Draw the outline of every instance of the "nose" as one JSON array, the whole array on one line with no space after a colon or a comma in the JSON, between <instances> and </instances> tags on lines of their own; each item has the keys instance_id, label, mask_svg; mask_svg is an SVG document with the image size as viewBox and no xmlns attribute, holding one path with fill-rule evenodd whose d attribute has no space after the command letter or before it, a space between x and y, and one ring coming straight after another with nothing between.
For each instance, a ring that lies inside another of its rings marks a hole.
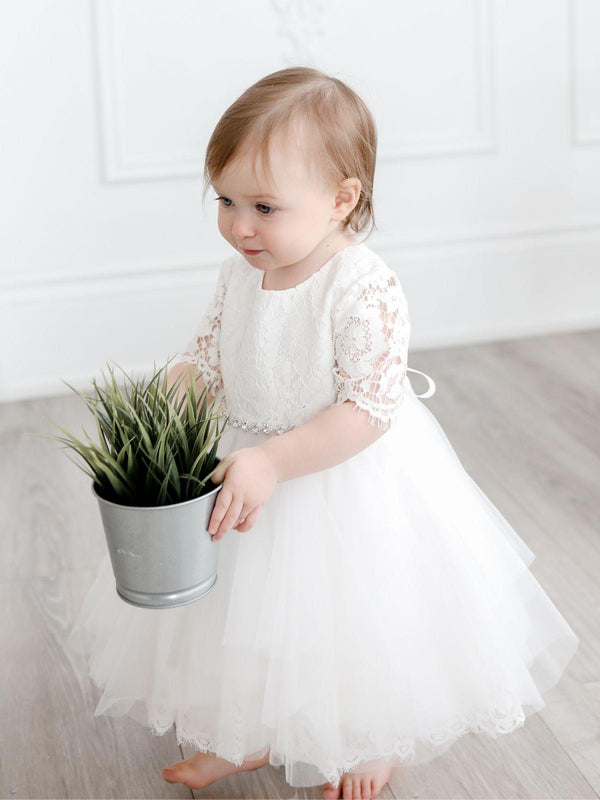
<instances>
[{"instance_id":1,"label":"nose","mask_svg":"<svg viewBox=\"0 0 600 800\"><path fill-rule=\"evenodd\" d=\"M241 212L235 215L231 230L233 236L236 240L241 242L244 239L252 238L255 234L251 221L248 215Z\"/></svg>"}]
</instances>

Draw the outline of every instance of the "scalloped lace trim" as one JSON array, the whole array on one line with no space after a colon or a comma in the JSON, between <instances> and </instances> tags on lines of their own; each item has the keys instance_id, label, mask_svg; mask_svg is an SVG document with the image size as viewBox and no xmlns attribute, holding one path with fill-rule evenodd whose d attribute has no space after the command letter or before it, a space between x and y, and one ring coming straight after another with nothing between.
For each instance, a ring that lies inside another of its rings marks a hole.
<instances>
[{"instance_id":1,"label":"scalloped lace trim","mask_svg":"<svg viewBox=\"0 0 600 800\"><path fill-rule=\"evenodd\" d=\"M512 694L506 693L508 707L472 713L459 720L418 736L411 743L389 736L382 747L382 739L369 730L354 733L345 740L345 756L341 764L323 758L323 742L313 736L308 726L302 726L300 734L293 737L295 749L293 761L314 765L323 777L323 782L329 781L336 786L343 773L355 770L361 763L383 758L393 760L395 766L410 764L415 759L416 744L424 744L430 749L433 758L436 749L440 749L470 732L486 734L493 738L510 733L523 726L526 718L522 705ZM218 738L207 729L201 730L193 734L188 733L195 723L194 715L184 710L177 714L176 735L178 744L187 744L199 751L212 753L239 766L246 759L251 755L256 759L258 748L254 746L251 752L245 752L245 743L247 736L247 719L243 704L238 703L228 727L220 726ZM153 735L164 735L173 725L173 714L165 708L163 721L157 709L153 709L152 731ZM291 761L285 753L275 752L271 749L270 764L276 767ZM270 746L268 740L262 749L265 754Z\"/></svg>"}]
</instances>

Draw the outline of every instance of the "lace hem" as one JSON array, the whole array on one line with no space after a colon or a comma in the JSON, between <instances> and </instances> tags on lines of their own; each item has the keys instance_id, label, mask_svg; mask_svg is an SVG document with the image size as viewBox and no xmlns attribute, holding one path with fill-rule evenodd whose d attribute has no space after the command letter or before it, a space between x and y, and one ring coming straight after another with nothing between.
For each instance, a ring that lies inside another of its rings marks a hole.
<instances>
[{"instance_id":1,"label":"lace hem","mask_svg":"<svg viewBox=\"0 0 600 800\"><path fill-rule=\"evenodd\" d=\"M367 411L368 423L384 431L388 431L397 420L401 409L397 408L393 413L382 416L381 412L373 409L367 400L363 397L358 397L350 396L349 392L343 388L340 393L338 399L331 406L334 407L347 401L351 401L352 410L356 412Z\"/></svg>"},{"instance_id":2,"label":"lace hem","mask_svg":"<svg viewBox=\"0 0 600 800\"><path fill-rule=\"evenodd\" d=\"M292 773L294 764L308 765L316 770L321 777L316 783L289 784L309 786L328 781L336 786L344 773L360 771L360 764L381 760L393 763L394 767L426 762L440 755L460 738L469 733L484 734L494 739L523 727L527 714L515 696L506 691L506 704L501 703L486 710L473 712L456 721L443 723L419 734L394 734L382 735L370 730L352 732L345 737L344 755L341 762L323 758L323 740L317 741L307 720L297 719L297 729L288 733L284 739L292 745L293 755L275 750L270 743L275 739L269 726L262 726L260 731L250 731L247 705L240 701L231 705L226 724L218 723L218 734L205 727L197 732L191 733L201 712L190 710L182 710L176 714L166 706L152 708L147 716L150 720L147 724L153 735L165 735L175 723L176 742L181 745L187 745L201 752L211 753L238 766L245 760L262 758L271 748L269 763L275 767L286 766L286 777ZM140 721L139 713L133 717Z\"/></svg>"},{"instance_id":3,"label":"lace hem","mask_svg":"<svg viewBox=\"0 0 600 800\"><path fill-rule=\"evenodd\" d=\"M498 710L470 715L442 729L420 736L412 743L399 740L382 749L370 731L364 733L353 743L346 746L346 756L341 764L322 761L322 749L318 743L313 743L302 752L296 755L294 760L313 765L322 776L323 781L337 785L343 774L353 771L363 763L381 759L392 761L396 767L414 764L416 748L426 748L432 760L439 751L454 743L468 733L485 734L495 739L523 727L526 717L525 713L520 705L509 713ZM176 732L177 744L186 744L202 752L210 752L239 766L245 760L251 756L257 759L265 755L270 746L268 740L260 750L256 747L246 753L243 748L243 736L237 735L234 728L217 740L207 731L192 735ZM290 759L284 754L271 749L270 764L276 767L289 763ZM225 746L224 740L237 741L237 746Z\"/></svg>"}]
</instances>

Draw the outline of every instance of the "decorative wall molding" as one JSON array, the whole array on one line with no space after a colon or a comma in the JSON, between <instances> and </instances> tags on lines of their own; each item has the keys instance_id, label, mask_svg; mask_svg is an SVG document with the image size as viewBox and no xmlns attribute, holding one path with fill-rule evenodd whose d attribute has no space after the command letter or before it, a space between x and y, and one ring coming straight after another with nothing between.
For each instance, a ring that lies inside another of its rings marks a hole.
<instances>
[{"instance_id":1,"label":"decorative wall molding","mask_svg":"<svg viewBox=\"0 0 600 800\"><path fill-rule=\"evenodd\" d=\"M323 52L322 41L326 36L328 25L335 24L335 12L343 12L343 5L342 0L271 0L272 7L279 18L279 26L277 32L283 41L288 43L288 48L283 50L282 59L287 66L293 66L301 64L318 68L321 61Z\"/></svg>"},{"instance_id":2,"label":"decorative wall molding","mask_svg":"<svg viewBox=\"0 0 600 800\"><path fill-rule=\"evenodd\" d=\"M187 264L126 278L111 274L104 282L98 273L95 281L63 276L62 282L14 287L0 314L1 349L0 402L69 393L62 380L83 389L107 360L115 361L127 370L148 374L155 362L163 363L187 342L214 289L218 269L214 261L209 267ZM600 231L569 231L561 239L557 231L527 239L482 240L461 250L444 245L428 251L375 246L390 268L398 273L408 300L412 325L410 350L464 345L599 327L600 315L596 298L600 293L600 273L597 268ZM18 350L9 345L18 340Z\"/></svg>"},{"instance_id":3,"label":"decorative wall molding","mask_svg":"<svg viewBox=\"0 0 600 800\"><path fill-rule=\"evenodd\" d=\"M385 161L464 155L497 152L497 103L495 83L495 49L494 45L495 33L491 0L471 0L471 20L473 27L473 38L475 45L473 73L476 77L477 85L476 97L478 125L471 135L458 139L450 137L430 143L422 142L400 142L395 146L384 148L378 155L378 159Z\"/></svg>"},{"instance_id":4,"label":"decorative wall molding","mask_svg":"<svg viewBox=\"0 0 600 800\"><path fill-rule=\"evenodd\" d=\"M118 100L122 69L117 35L118 15L122 7L117 0L93 0L92 28L95 53L99 124L104 178L106 182L135 181L203 177L203 153L195 157L187 153L174 151L145 155L126 153L123 143L123 120ZM473 71L476 82L476 129L460 138L450 136L432 141L399 142L381 149L377 156L380 161L391 161L495 152L496 148L496 108L494 78L494 35L491 0L470 0L473 37L475 43ZM282 57L287 64L302 63L319 64L319 46L326 34L327 24L341 0L272 0L272 8L279 16L279 36L289 44Z\"/></svg>"},{"instance_id":5,"label":"decorative wall molding","mask_svg":"<svg viewBox=\"0 0 600 800\"><path fill-rule=\"evenodd\" d=\"M105 182L135 181L201 177L203 173L203 162L200 156L194 157L189 154L175 151L142 156L125 153L123 146L122 127L124 123L119 113L118 92L122 72L118 44L118 38L115 34L118 11L120 7L119 0L93 0L92 33L95 52L99 126L99 134L102 144L102 159Z\"/></svg>"},{"instance_id":6,"label":"decorative wall molding","mask_svg":"<svg viewBox=\"0 0 600 800\"><path fill-rule=\"evenodd\" d=\"M67 292L74 297L79 293L87 293L89 284L109 286L122 281L177 282L180 286L190 281L211 286L216 279L221 261L232 253L226 252L202 261L192 260L183 263L161 262L81 268L77 271L30 272L26 274L0 275L1 306L12 302L29 301L47 292ZM373 236L365 243L386 260L406 255L417 257L435 252L440 259L455 251L497 253L513 249L547 247L592 239L600 241L600 223L584 225L558 226L543 228L484 232L473 236L438 236L434 238L422 238L400 237L378 241Z\"/></svg>"},{"instance_id":7,"label":"decorative wall molding","mask_svg":"<svg viewBox=\"0 0 600 800\"><path fill-rule=\"evenodd\" d=\"M568 15L569 80L570 98L571 132L572 144L576 146L600 145L600 117L593 119L590 110L585 108L583 88L587 79L582 64L582 46L579 36L579 32L582 21L583 9L579 0L571 0L567 3ZM598 38L596 33L594 40L596 48L598 47ZM596 86L598 81L596 76Z\"/></svg>"}]
</instances>

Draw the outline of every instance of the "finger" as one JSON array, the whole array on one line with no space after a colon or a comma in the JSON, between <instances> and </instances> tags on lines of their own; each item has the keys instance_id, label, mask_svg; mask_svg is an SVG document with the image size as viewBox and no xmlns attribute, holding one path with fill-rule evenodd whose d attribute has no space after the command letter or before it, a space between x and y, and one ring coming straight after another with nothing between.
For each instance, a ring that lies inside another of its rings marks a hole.
<instances>
[{"instance_id":1,"label":"finger","mask_svg":"<svg viewBox=\"0 0 600 800\"><path fill-rule=\"evenodd\" d=\"M222 488L219 492L216 499L207 530L210 534L214 534L218 529L221 522L228 510L233 499L233 493L229 490Z\"/></svg>"},{"instance_id":2,"label":"finger","mask_svg":"<svg viewBox=\"0 0 600 800\"><path fill-rule=\"evenodd\" d=\"M221 463L210 478L213 483L218 484L222 482L227 468L228 468L229 464L225 464Z\"/></svg>"},{"instance_id":3,"label":"finger","mask_svg":"<svg viewBox=\"0 0 600 800\"><path fill-rule=\"evenodd\" d=\"M257 520L260 515L261 510L263 506L257 506L246 516L245 521L235 528L240 532L244 532L249 530L253 527Z\"/></svg>"},{"instance_id":4,"label":"finger","mask_svg":"<svg viewBox=\"0 0 600 800\"><path fill-rule=\"evenodd\" d=\"M247 517L252 509L249 505L245 505L240 512L238 518L232 527L237 530L245 523Z\"/></svg>"},{"instance_id":5,"label":"finger","mask_svg":"<svg viewBox=\"0 0 600 800\"><path fill-rule=\"evenodd\" d=\"M232 463L229 457L232 454L229 454L220 461L219 465L211 477L211 481L217 484L222 482L223 479L227 470Z\"/></svg>"},{"instance_id":6,"label":"finger","mask_svg":"<svg viewBox=\"0 0 600 800\"><path fill-rule=\"evenodd\" d=\"M219 541L225 534L235 523L239 517L240 512L243 506L243 500L236 501L234 498L227 512L221 521L217 530L213 537L213 541Z\"/></svg>"},{"instance_id":7,"label":"finger","mask_svg":"<svg viewBox=\"0 0 600 800\"><path fill-rule=\"evenodd\" d=\"M245 503L238 516L238 517L233 526L236 529L244 522L246 518L253 509L253 507Z\"/></svg>"}]
</instances>

